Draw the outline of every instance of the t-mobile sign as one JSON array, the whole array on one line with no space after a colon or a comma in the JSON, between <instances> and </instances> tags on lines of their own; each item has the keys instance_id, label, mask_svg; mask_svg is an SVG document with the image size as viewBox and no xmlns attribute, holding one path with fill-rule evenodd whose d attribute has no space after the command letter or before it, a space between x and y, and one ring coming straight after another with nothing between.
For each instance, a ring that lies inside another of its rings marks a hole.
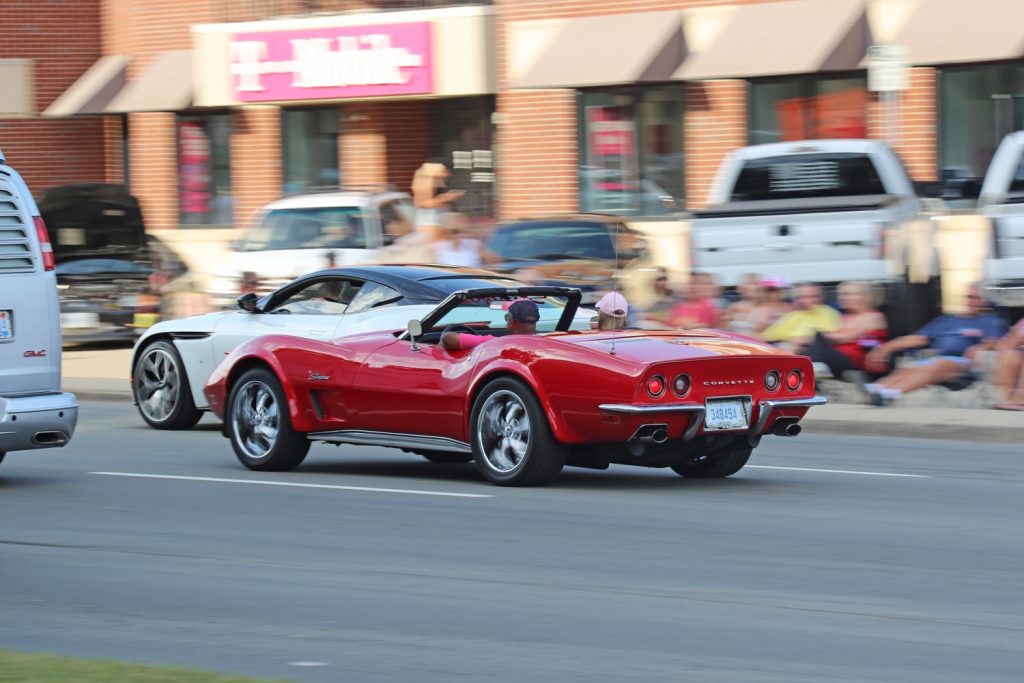
<instances>
[{"instance_id":1,"label":"t-mobile sign","mask_svg":"<svg viewBox=\"0 0 1024 683\"><path fill-rule=\"evenodd\" d=\"M236 34L230 46L231 71L237 98L244 102L424 94L431 93L433 88L431 57L431 25L427 22L326 28Z\"/></svg>"}]
</instances>

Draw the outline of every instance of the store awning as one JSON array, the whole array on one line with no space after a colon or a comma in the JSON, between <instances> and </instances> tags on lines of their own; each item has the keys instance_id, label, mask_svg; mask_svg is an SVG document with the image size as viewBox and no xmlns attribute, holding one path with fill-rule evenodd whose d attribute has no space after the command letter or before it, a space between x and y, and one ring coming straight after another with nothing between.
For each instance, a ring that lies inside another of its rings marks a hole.
<instances>
[{"instance_id":1,"label":"store awning","mask_svg":"<svg viewBox=\"0 0 1024 683\"><path fill-rule=\"evenodd\" d=\"M690 55L673 77L679 80L704 80L812 73L823 71L855 70L865 55L870 39L864 0L791 0L740 6L711 46L702 53Z\"/></svg>"},{"instance_id":2,"label":"store awning","mask_svg":"<svg viewBox=\"0 0 1024 683\"><path fill-rule=\"evenodd\" d=\"M126 73L129 57L121 55L109 55L99 59L43 112L43 116L54 117L62 117L80 114L103 114L105 108L124 87L127 81Z\"/></svg>"},{"instance_id":3,"label":"store awning","mask_svg":"<svg viewBox=\"0 0 1024 683\"><path fill-rule=\"evenodd\" d=\"M681 11L666 11L599 16L571 19L560 29L538 59L512 87L519 89L567 88L661 81L668 80L686 57Z\"/></svg>"},{"instance_id":4,"label":"store awning","mask_svg":"<svg viewBox=\"0 0 1024 683\"><path fill-rule=\"evenodd\" d=\"M109 113L146 112L153 111L176 111L186 108L191 104L193 92L192 56L190 50L181 50L157 53L142 75L128 84L111 102L104 110Z\"/></svg>"},{"instance_id":5,"label":"store awning","mask_svg":"<svg viewBox=\"0 0 1024 683\"><path fill-rule=\"evenodd\" d=\"M894 44L908 46L911 64L936 64L1017 59L1024 57L1024 0L924 0L893 40Z\"/></svg>"},{"instance_id":6,"label":"store awning","mask_svg":"<svg viewBox=\"0 0 1024 683\"><path fill-rule=\"evenodd\" d=\"M34 114L33 62L29 59L0 59L0 117L26 117Z\"/></svg>"}]
</instances>

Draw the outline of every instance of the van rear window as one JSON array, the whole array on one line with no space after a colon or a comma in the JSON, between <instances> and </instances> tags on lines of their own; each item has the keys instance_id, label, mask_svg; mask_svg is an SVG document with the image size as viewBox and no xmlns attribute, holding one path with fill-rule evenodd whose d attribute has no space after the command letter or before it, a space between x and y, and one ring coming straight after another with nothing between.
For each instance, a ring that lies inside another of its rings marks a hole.
<instances>
[{"instance_id":1,"label":"van rear window","mask_svg":"<svg viewBox=\"0 0 1024 683\"><path fill-rule=\"evenodd\" d=\"M731 201L753 201L785 199L856 196L884 194L885 189L874 165L868 155L851 153L847 154L825 154L788 155L750 160L743 167L734 186Z\"/></svg>"}]
</instances>

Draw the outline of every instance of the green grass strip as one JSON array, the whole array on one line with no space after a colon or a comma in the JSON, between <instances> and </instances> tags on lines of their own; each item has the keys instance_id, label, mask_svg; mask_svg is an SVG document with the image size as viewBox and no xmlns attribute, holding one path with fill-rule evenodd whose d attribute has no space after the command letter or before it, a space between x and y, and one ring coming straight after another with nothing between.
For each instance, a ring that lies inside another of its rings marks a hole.
<instances>
[{"instance_id":1,"label":"green grass strip","mask_svg":"<svg viewBox=\"0 0 1024 683\"><path fill-rule=\"evenodd\" d=\"M56 656L20 653L0 650L0 682L35 683L120 683L270 683L268 679L224 675L180 667L140 665L114 661L81 659Z\"/></svg>"}]
</instances>

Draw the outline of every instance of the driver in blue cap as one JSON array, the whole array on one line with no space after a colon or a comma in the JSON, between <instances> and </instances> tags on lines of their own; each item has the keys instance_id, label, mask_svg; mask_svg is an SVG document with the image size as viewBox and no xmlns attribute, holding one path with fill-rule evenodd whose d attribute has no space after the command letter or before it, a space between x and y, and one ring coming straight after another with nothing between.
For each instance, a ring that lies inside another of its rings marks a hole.
<instances>
[{"instance_id":1,"label":"driver in blue cap","mask_svg":"<svg viewBox=\"0 0 1024 683\"><path fill-rule=\"evenodd\" d=\"M539 318L539 310L536 303L528 299L520 299L512 302L507 308L505 317L509 334L535 334L537 322ZM449 332L443 335L441 341L442 347L450 351L473 348L488 340L494 339L496 335L477 335L469 333Z\"/></svg>"}]
</instances>

